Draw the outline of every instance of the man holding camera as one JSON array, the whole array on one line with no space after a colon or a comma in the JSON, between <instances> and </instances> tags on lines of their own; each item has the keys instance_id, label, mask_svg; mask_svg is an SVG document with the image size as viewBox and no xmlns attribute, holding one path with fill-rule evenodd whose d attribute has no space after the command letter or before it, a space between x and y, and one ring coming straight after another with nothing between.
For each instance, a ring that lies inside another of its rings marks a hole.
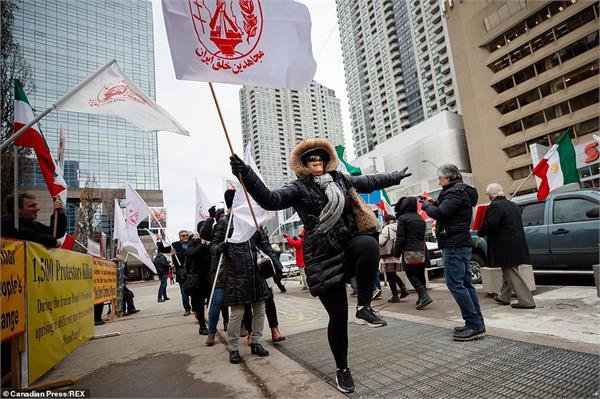
<instances>
[{"instance_id":1,"label":"man holding camera","mask_svg":"<svg viewBox=\"0 0 600 399\"><path fill-rule=\"evenodd\" d=\"M472 208L476 205L478 197L476 189L464 183L458 169L455 165L447 164L438 167L439 184L442 188L437 201L430 199L423 203L422 209L433 219L437 220L437 230L436 237L440 248L442 252L446 285L453 296L460 309L466 326L454 328L454 340L461 341L470 341L483 337L485 333L485 326L476 291L472 283L472 276L469 264L471 257L472 247L470 229L472 214Z\"/></svg>"}]
</instances>

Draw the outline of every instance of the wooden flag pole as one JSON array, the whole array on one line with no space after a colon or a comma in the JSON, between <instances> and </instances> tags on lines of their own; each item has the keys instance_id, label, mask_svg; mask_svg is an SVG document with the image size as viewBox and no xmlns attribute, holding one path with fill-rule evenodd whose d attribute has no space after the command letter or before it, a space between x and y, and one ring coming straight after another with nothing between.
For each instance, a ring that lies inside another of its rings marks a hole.
<instances>
[{"instance_id":1,"label":"wooden flag pole","mask_svg":"<svg viewBox=\"0 0 600 399\"><path fill-rule=\"evenodd\" d=\"M53 218L53 237L58 238L57 235L58 216L58 211L55 207L54 209ZM53 197L54 203L58 197Z\"/></svg>"},{"instance_id":2,"label":"wooden flag pole","mask_svg":"<svg viewBox=\"0 0 600 399\"><path fill-rule=\"evenodd\" d=\"M232 156L235 154L226 126L212 83L208 81L211 92L223 129ZM246 199L257 231L259 230L259 226L253 209L247 189L245 185L241 173L237 177L241 184L243 189L244 193Z\"/></svg>"},{"instance_id":3,"label":"wooden flag pole","mask_svg":"<svg viewBox=\"0 0 600 399\"><path fill-rule=\"evenodd\" d=\"M522 182L514 192L509 196L508 200L512 200L512 199L519 191L530 178L533 174L533 169L529 174Z\"/></svg>"}]
</instances>

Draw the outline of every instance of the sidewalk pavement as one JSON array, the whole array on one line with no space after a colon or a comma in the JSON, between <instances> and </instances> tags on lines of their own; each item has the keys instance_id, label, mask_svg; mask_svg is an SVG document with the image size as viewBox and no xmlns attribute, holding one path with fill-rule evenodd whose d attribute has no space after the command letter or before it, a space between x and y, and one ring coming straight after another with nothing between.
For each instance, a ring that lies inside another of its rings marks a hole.
<instances>
[{"instance_id":1,"label":"sidewalk pavement","mask_svg":"<svg viewBox=\"0 0 600 399\"><path fill-rule=\"evenodd\" d=\"M96 327L96 335L120 331L120 336L93 340L78 349L47 374L39 383L65 378L77 378L76 388L89 388L93 397L225 397L248 398L268 397L277 398L332 398L343 397L331 384L330 380L304 363L298 363L282 353L291 353L285 348L295 346L296 353L310 353L318 348L327 360L331 357L326 348L326 334L327 316L318 300L305 291L301 291L297 280L289 280L287 294L275 293L281 331L289 338L280 345L273 345L270 341L268 325L264 330L265 346L272 355L263 359L250 354L247 346L241 344L242 365L229 365L226 346L221 342L210 348L204 346L205 336L200 336L193 316L184 317L178 285L168 286L169 302L156 303L157 283L132 284L136 305L142 312ZM535 310L519 310L499 305L490 298L479 294L489 335L593 354L600 353L599 302L593 287L539 287ZM424 310L415 311L416 294L412 294L399 304L388 304L389 289L384 287L384 299L373 301L373 306L380 309L384 316L398 321L389 323L414 323L428 331L440 333L441 329L462 325L458 309L444 285L433 281L430 294L435 301ZM354 314L355 298L349 297L350 315ZM318 342L306 341L306 336L315 336ZM377 346L379 341L375 339L366 343ZM218 330L222 340L223 332Z\"/></svg>"}]
</instances>

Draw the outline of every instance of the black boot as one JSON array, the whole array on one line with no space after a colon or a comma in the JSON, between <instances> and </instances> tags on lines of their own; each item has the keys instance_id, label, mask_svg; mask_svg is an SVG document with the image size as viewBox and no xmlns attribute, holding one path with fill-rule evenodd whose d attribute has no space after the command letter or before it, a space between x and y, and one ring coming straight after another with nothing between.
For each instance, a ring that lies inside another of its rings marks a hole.
<instances>
[{"instance_id":1,"label":"black boot","mask_svg":"<svg viewBox=\"0 0 600 399\"><path fill-rule=\"evenodd\" d=\"M251 353L254 354L259 355L257 356L264 357L269 356L269 352L260 344L251 344Z\"/></svg>"},{"instance_id":2,"label":"black boot","mask_svg":"<svg viewBox=\"0 0 600 399\"><path fill-rule=\"evenodd\" d=\"M432 299L429 296L427 292L425 287L421 284L420 280L413 276L408 276L409 280L415 289L418 295L418 299L416 303L416 309L419 310L432 303Z\"/></svg>"},{"instance_id":3,"label":"black boot","mask_svg":"<svg viewBox=\"0 0 600 399\"><path fill-rule=\"evenodd\" d=\"M239 353L239 350L235 350L237 351L230 351L230 363L234 364L238 364L242 362L242 359Z\"/></svg>"}]
</instances>

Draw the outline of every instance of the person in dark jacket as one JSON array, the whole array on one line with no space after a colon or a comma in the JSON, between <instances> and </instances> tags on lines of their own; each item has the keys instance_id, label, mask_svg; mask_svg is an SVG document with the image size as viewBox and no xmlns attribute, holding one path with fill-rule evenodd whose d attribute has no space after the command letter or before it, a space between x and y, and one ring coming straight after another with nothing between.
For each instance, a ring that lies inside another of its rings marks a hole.
<instances>
[{"instance_id":1,"label":"person in dark jacket","mask_svg":"<svg viewBox=\"0 0 600 399\"><path fill-rule=\"evenodd\" d=\"M444 164L438 170L439 184L442 188L437 201L431 200L424 202L422 208L429 216L437 221L436 237L439 247L442 251L446 284L458 305L465 323L465 327L455 327L454 332L454 340L461 341L468 341L480 338L485 335L485 326L476 291L472 283L472 273L469 265L472 249L470 230L472 215L472 208L476 205L478 197L476 189L464 183L461 175L456 165Z\"/></svg>"},{"instance_id":2,"label":"person in dark jacket","mask_svg":"<svg viewBox=\"0 0 600 399\"><path fill-rule=\"evenodd\" d=\"M337 366L337 389L343 392L354 392L354 384L347 362L348 337L347 332L348 306L345 283L356 273L358 288L356 318L373 326L383 326L387 324L370 306L379 260L379 247L377 239L377 223L372 212L358 212L362 226L372 225L371 218L375 221L372 231L359 232L351 204L357 199L351 195L351 187L362 194L399 184L404 177L411 176L404 171L368 176L350 176L337 172L338 160L334 147L327 140L315 138L305 140L296 145L291 154L290 165L298 178L279 189L270 190L236 154L230 158L233 175L241 175L251 196L266 210L278 210L293 207L304 224L305 232L303 244L305 267L309 289L313 296L318 296L329 315L328 338Z\"/></svg>"},{"instance_id":3,"label":"person in dark jacket","mask_svg":"<svg viewBox=\"0 0 600 399\"><path fill-rule=\"evenodd\" d=\"M427 292L425 275L427 262L427 252L425 240L426 223L423 219L417 212L417 199L414 197L404 197L399 200L395 206L397 221L396 238L396 242L394 250L394 256L398 257L402 256L404 270L409 280L415 289L418 295L418 299L416 303L416 309L420 310L431 303L432 301ZM423 255L423 262L416 264L407 264L406 259L406 253L412 251Z\"/></svg>"},{"instance_id":4,"label":"person in dark jacket","mask_svg":"<svg viewBox=\"0 0 600 399\"><path fill-rule=\"evenodd\" d=\"M162 241L162 237L158 235L158 239L157 246L159 251L163 253L171 253L173 264L175 268L176 280L179 284L182 298L182 303L184 310L183 316L187 316L191 314L191 307L190 298L183 289L183 284L187 277L187 272L185 268L186 262L187 252L189 237L189 233L186 229L179 231L179 241L173 242L170 246L165 246Z\"/></svg>"},{"instance_id":5,"label":"person in dark jacket","mask_svg":"<svg viewBox=\"0 0 600 399\"><path fill-rule=\"evenodd\" d=\"M67 219L65 215L62 202L58 197L54 200L54 208L57 212L57 224L56 235L53 234L54 229L55 217L51 216L50 227L36 221L37 215L40 210L36 197L28 193L22 193L18 195L18 229L15 229L14 206L14 194L8 195L5 201L5 208L7 212L1 219L1 232L4 237L19 239L38 243L50 248L60 247L60 243L56 239L64 236L67 226Z\"/></svg>"},{"instance_id":6,"label":"person in dark jacket","mask_svg":"<svg viewBox=\"0 0 600 399\"><path fill-rule=\"evenodd\" d=\"M189 292L191 299L192 310L194 311L199 324L199 335L208 335L209 333L206 323L205 312L205 306L206 300L210 294L209 270L212 258L207 241L201 238L201 234L206 221L200 221L197 225L197 229L198 235L193 237L189 242L186 259L186 270L188 274L188 278L195 282L192 292Z\"/></svg>"},{"instance_id":7,"label":"person in dark jacket","mask_svg":"<svg viewBox=\"0 0 600 399\"><path fill-rule=\"evenodd\" d=\"M221 267L223 268L225 293L225 305L231 308L230 322L228 328L228 340L231 364L239 364L242 360L239 353L239 339L245 304L252 304L252 332L251 353L262 357L270 355L260 342L264 326L265 314L265 301L272 293L265 280L257 271L257 253L259 249L272 259L277 258L265 234L258 231L247 241L239 243L227 242L226 237L230 238L233 233L233 222L229 227L229 235L227 235L227 224L219 223L216 228L210 247L211 253L217 257L223 256ZM235 190L226 190L224 197L228 209L227 222L236 215L231 215L231 209Z\"/></svg>"},{"instance_id":8,"label":"person in dark jacket","mask_svg":"<svg viewBox=\"0 0 600 399\"><path fill-rule=\"evenodd\" d=\"M522 264L530 264L529 251L523 227L520 208L505 197L502 186L496 183L487 185L486 192L491 202L486 211L482 227L478 230L478 235L487 238L487 247L488 265L502 268L502 287L500 293L494 300L504 305L509 305L512 291L516 292L518 303L510 305L514 308L531 309L536 308L533 296L520 273L518 267Z\"/></svg>"},{"instance_id":9,"label":"person in dark jacket","mask_svg":"<svg viewBox=\"0 0 600 399\"><path fill-rule=\"evenodd\" d=\"M153 262L157 271L160 282L158 293L158 302L162 302L171 299L167 297L166 289L167 285L167 276L170 265L165 255L161 252L157 252Z\"/></svg>"}]
</instances>

